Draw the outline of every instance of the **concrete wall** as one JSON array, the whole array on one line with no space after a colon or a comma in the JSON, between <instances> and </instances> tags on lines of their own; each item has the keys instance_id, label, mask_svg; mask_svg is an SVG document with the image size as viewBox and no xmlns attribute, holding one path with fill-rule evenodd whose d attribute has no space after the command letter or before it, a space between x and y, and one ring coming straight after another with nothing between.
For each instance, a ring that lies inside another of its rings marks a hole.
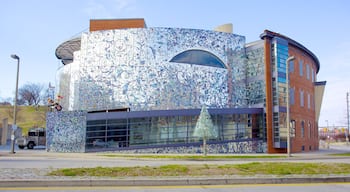
<instances>
[{"instance_id":1,"label":"concrete wall","mask_svg":"<svg viewBox=\"0 0 350 192\"><path fill-rule=\"evenodd\" d=\"M6 118L2 120L1 136L1 141L0 145L6 145L7 143L8 136L7 138L8 130L8 119Z\"/></svg>"}]
</instances>

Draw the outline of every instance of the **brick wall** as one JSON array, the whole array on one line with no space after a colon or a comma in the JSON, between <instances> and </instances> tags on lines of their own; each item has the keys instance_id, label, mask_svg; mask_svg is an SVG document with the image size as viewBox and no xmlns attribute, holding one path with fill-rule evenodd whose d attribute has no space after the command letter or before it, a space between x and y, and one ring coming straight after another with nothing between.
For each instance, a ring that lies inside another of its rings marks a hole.
<instances>
[{"instance_id":1,"label":"brick wall","mask_svg":"<svg viewBox=\"0 0 350 192\"><path fill-rule=\"evenodd\" d=\"M105 30L117 29L130 28L145 28L146 26L144 19L108 19L104 20L90 20L90 32L94 31Z\"/></svg>"},{"instance_id":2,"label":"brick wall","mask_svg":"<svg viewBox=\"0 0 350 192\"><path fill-rule=\"evenodd\" d=\"M316 81L316 64L310 56L304 52L292 46L289 46L289 55L295 55L294 66L294 72L290 72L290 87L295 89L294 93L295 103L290 106L290 119L296 121L296 130L295 137L291 139L292 147L291 151L293 152L310 151L317 150L319 145L318 138L318 126L316 121L315 102L315 92L314 85L311 72L313 72ZM301 104L300 91L304 92L303 99L304 97L304 106L299 105ZM299 63L301 59L302 63L302 67L303 73L301 77L300 73L300 68ZM307 64L309 67L309 80L307 77ZM301 125L304 120L304 135L302 132L302 125ZM310 95L310 106L309 108L308 95Z\"/></svg>"}]
</instances>

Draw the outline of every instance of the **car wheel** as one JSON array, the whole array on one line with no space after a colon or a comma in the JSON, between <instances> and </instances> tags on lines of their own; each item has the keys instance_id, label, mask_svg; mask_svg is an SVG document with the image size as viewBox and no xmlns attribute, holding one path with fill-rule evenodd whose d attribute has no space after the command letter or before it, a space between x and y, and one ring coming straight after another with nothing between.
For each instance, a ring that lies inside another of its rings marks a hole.
<instances>
[{"instance_id":1,"label":"car wheel","mask_svg":"<svg viewBox=\"0 0 350 192\"><path fill-rule=\"evenodd\" d=\"M19 149L24 149L25 146L18 146Z\"/></svg>"},{"instance_id":2,"label":"car wheel","mask_svg":"<svg viewBox=\"0 0 350 192\"><path fill-rule=\"evenodd\" d=\"M29 142L27 146L29 150L30 149L33 149L34 147L34 143L33 142Z\"/></svg>"}]
</instances>

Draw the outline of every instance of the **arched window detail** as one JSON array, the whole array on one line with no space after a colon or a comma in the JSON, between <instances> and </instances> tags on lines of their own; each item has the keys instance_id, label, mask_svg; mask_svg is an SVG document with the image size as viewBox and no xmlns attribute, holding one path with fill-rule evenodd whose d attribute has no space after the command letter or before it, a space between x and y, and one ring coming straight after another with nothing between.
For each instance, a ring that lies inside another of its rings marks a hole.
<instances>
[{"instance_id":1,"label":"arched window detail","mask_svg":"<svg viewBox=\"0 0 350 192\"><path fill-rule=\"evenodd\" d=\"M181 63L194 64L208 66L222 68L226 68L225 64L216 56L213 54L207 51L199 50L188 50L183 52L182 52L175 56L169 61L172 62Z\"/></svg>"}]
</instances>

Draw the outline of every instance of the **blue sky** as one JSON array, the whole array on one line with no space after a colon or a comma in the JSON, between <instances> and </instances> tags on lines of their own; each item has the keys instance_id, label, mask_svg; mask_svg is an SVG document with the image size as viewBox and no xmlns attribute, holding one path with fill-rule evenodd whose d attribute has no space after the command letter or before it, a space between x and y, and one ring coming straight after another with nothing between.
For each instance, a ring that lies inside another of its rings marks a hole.
<instances>
[{"instance_id":1,"label":"blue sky","mask_svg":"<svg viewBox=\"0 0 350 192\"><path fill-rule=\"evenodd\" d=\"M245 36L247 42L259 40L259 35L266 29L281 33L299 42L309 49L318 57L321 65L317 81L327 81L327 85L319 122L320 126L325 126L328 119L329 126L346 125L346 92L350 92L350 0L295 0L291 1L273 0L58 0L54 1L34 0L1 0L0 5L0 26L1 31L0 40L0 100L14 96L16 69L16 61L9 56L15 52L21 59L19 86L28 82L35 83L42 83L46 86L56 83L56 71L61 65L55 56L55 50L59 44L88 30L90 19L133 18L145 18L148 27L170 27L212 29L221 24L233 23L234 33Z\"/></svg>"}]
</instances>

